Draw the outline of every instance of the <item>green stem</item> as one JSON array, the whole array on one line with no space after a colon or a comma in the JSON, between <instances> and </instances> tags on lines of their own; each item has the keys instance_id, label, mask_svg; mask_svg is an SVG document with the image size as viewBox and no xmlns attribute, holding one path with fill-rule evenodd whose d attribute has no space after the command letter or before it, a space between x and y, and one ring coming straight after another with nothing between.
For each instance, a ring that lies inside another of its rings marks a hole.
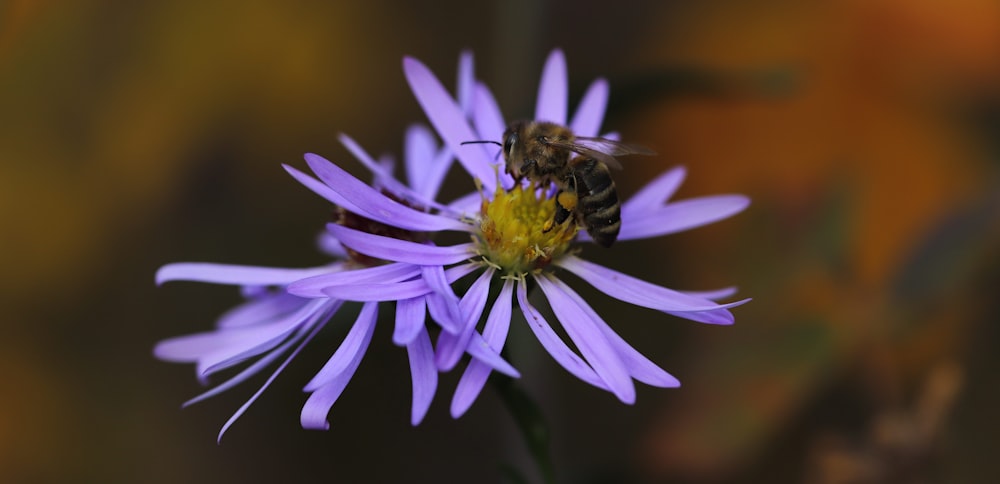
<instances>
[{"instance_id":1,"label":"green stem","mask_svg":"<svg viewBox=\"0 0 1000 484\"><path fill-rule=\"evenodd\" d=\"M489 380L514 419L529 451L537 466L545 483L550 484L555 484L554 471L549 450L550 434L543 415L539 406L516 382L513 378L495 372Z\"/></svg>"}]
</instances>

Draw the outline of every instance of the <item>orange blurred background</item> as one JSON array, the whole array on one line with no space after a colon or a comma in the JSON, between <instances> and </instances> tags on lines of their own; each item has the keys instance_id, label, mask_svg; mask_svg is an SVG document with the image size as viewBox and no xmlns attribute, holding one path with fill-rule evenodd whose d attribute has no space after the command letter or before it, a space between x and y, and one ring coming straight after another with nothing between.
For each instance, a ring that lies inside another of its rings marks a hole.
<instances>
[{"instance_id":1,"label":"orange blurred background","mask_svg":"<svg viewBox=\"0 0 1000 484\"><path fill-rule=\"evenodd\" d=\"M607 252L587 248L586 256L651 281L682 289L707 289L734 284L754 302L736 309L737 325L725 328L696 325L584 292L623 337L684 382L677 391L640 387L638 403L629 408L561 371L521 327L513 329L514 361L550 421L559 482L814 483L1000 482L991 460L1000 452L998 319L1000 278L1000 4L992 0L908 0L653 2L439 2L433 7L406 2L115 2L12 0L0 5L0 296L5 315L0 340L0 482L497 482L508 464L537 479L508 414L489 390L463 419L454 422L446 410L457 375L447 374L424 425L408 426L410 393L405 352L390 345L391 324L381 324L364 362L330 417L329 433L300 429L301 386L333 351L344 325L309 347L230 431L220 447L214 441L219 426L263 382L259 379L181 412L179 404L199 392L192 368L157 362L150 350L159 339L209 329L215 317L240 299L233 289L179 282L155 288L152 274L163 263L195 260L302 267L325 260L310 247L331 208L283 173L280 162L302 167L301 153L317 152L363 176L335 136L347 132L373 153L400 152L404 127L424 119L401 74L402 55L419 57L451 87L460 50L474 50L477 75L491 86L508 118L530 115L541 64L554 46L566 51L574 103L593 77L608 77L613 90L605 127L659 152L656 162L633 162L615 178L626 196L665 168L681 163L690 170L681 197L743 192L754 200L747 212L716 225ZM447 191L454 196L469 186L457 173Z\"/></svg>"}]
</instances>

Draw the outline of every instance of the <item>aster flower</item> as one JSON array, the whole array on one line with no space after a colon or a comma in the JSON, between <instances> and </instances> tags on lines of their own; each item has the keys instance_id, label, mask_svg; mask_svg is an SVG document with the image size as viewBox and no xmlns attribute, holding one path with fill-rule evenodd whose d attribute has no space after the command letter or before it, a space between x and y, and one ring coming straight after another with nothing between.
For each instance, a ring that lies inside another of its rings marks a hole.
<instances>
[{"instance_id":1,"label":"aster flower","mask_svg":"<svg viewBox=\"0 0 1000 484\"><path fill-rule=\"evenodd\" d=\"M318 281L348 279L358 284L429 280L440 291L398 298L393 343L407 348L413 385L412 424L422 421L437 389L437 372L425 316L427 308L455 332L455 320L460 313L459 302L447 282L463 269L446 271L403 262L389 262L346 248L331 232L325 232L318 238L319 249L335 260L331 264L305 269L260 267L205 263L177 263L164 266L156 274L157 283L182 280L239 286L247 301L219 317L215 330L163 340L154 347L155 356L166 361L195 363L198 379L204 383L215 373L244 365L242 369L222 383L185 403L191 405L239 385L285 357L262 385L221 428L219 439L339 310L343 310L345 299L333 293L303 297L286 292L289 285L309 280L302 288ZM405 135L407 184L392 178L390 159L374 160L347 136L340 136L343 145L375 174L375 188L363 187L392 195L395 200L382 196L388 204L359 207L335 194L331 198L339 206L337 225L412 241L421 240L421 231L464 225L454 220L426 213L394 200L425 207L441 207L433 200L453 159L448 149L440 147L428 128L415 124ZM388 299L358 297L356 291L351 299L364 301L351 328L329 360L303 388L310 394L302 409L301 422L304 428L327 429L327 414L355 372L370 343L379 309L378 301ZM515 377L518 373L476 335L467 350L493 368ZM459 79L459 97L466 97L471 87L471 56L463 55ZM289 172L306 186L327 193L316 180L289 167ZM400 217L401 224L385 225L386 217ZM366 217L374 210L379 214L372 218Z\"/></svg>"},{"instance_id":2,"label":"aster flower","mask_svg":"<svg viewBox=\"0 0 1000 484\"><path fill-rule=\"evenodd\" d=\"M732 296L734 289L695 293L671 290L579 258L579 243L590 240L572 222L548 228L556 209L553 188L516 182L494 163L496 158L485 145L462 145L470 140L499 140L507 126L488 87L476 82L468 99L455 101L426 66L409 57L403 63L406 78L424 111L449 150L482 188L479 192L435 208L434 213L401 210L400 205L317 155L307 155L306 162L323 183L307 182L308 186L336 204L355 208L378 222L429 234L431 241L446 231L468 232L472 240L447 246L378 235L335 224L328 225L328 231L350 249L377 258L420 267L423 278L360 282L365 270L308 278L289 284L287 292L303 297L333 296L358 301L399 300L425 295L431 313L442 328L433 355L438 370L452 370L464 353L485 343L498 354L503 348L514 308L513 299L540 343L561 366L581 380L608 391L627 404L635 402L634 380L658 387L678 387L679 381L627 344L576 291L558 277L556 269L570 271L605 294L625 302L703 323L730 324L735 320L729 309L746 301L719 304L713 300ZM722 195L675 202L668 201L684 178L684 169L678 167L659 176L622 206L620 240L640 239L681 231L723 219L744 209L749 200L739 195ZM568 104L566 67L562 52L557 50L550 56L543 71L534 119L568 126L579 136L598 136L608 96L608 83L600 78L589 87L573 117L567 121ZM451 405L452 416L458 417L471 406L493 368L485 360L474 354L462 376ZM528 283L538 286L555 316L579 353L562 340L547 319L528 301ZM451 296L456 281L478 272L461 297ZM486 312L490 290L499 284L499 292ZM479 341L478 325L484 314L483 341Z\"/></svg>"}]
</instances>

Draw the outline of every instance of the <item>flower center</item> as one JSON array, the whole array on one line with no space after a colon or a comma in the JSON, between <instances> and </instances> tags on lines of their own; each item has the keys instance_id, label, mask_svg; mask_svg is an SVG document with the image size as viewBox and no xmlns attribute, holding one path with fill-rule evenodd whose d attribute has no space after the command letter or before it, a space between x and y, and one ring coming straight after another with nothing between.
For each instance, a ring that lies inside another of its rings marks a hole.
<instances>
[{"instance_id":1,"label":"flower center","mask_svg":"<svg viewBox=\"0 0 1000 484\"><path fill-rule=\"evenodd\" d=\"M545 190L538 191L533 183L525 187L519 184L509 191L505 191L498 185L492 201L484 199L481 208L480 230L477 236L480 252L489 264L497 266L509 275L520 275L544 268L555 258L566 253L578 230L572 218L560 225L551 225L556 209L555 199L548 196Z\"/></svg>"}]
</instances>

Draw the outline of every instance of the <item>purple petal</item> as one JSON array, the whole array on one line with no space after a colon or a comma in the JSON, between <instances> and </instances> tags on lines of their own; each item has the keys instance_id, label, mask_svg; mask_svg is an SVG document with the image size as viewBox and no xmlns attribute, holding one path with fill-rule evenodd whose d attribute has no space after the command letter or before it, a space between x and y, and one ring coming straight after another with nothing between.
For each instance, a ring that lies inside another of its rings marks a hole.
<instances>
[{"instance_id":1,"label":"purple petal","mask_svg":"<svg viewBox=\"0 0 1000 484\"><path fill-rule=\"evenodd\" d=\"M604 116L608 98L609 90L608 82L604 79L596 79L589 87L580 103L574 116L569 126L574 133L578 136L593 137L598 135Z\"/></svg>"},{"instance_id":2,"label":"purple petal","mask_svg":"<svg viewBox=\"0 0 1000 484\"><path fill-rule=\"evenodd\" d=\"M695 297L716 301L722 299L728 298L736 294L739 290L735 287L728 287L720 289L705 291L680 291L684 294Z\"/></svg>"},{"instance_id":3,"label":"purple petal","mask_svg":"<svg viewBox=\"0 0 1000 484\"><path fill-rule=\"evenodd\" d=\"M409 126L405 134L404 147L404 161L406 165L406 172L409 185L416 191L428 197L428 195L424 189L426 177L428 173L427 166L434 157L437 150L436 143L430 130L422 124L414 124Z\"/></svg>"},{"instance_id":4,"label":"purple petal","mask_svg":"<svg viewBox=\"0 0 1000 484\"><path fill-rule=\"evenodd\" d=\"M623 362L631 376L637 380L650 385L660 387L679 387L680 383L677 379L653 363L622 339L593 309L589 304L566 284L558 279L552 280L560 290L576 303L579 308L583 310L602 332Z\"/></svg>"},{"instance_id":5,"label":"purple petal","mask_svg":"<svg viewBox=\"0 0 1000 484\"><path fill-rule=\"evenodd\" d=\"M465 50L460 55L456 86L456 97L461 110L465 113L469 113L472 111L473 87L475 83L474 70L474 59L471 51Z\"/></svg>"},{"instance_id":6,"label":"purple petal","mask_svg":"<svg viewBox=\"0 0 1000 484\"><path fill-rule=\"evenodd\" d=\"M259 359L232 377L220 384L186 401L182 405L182 409L220 394L234 387L255 375L282 356L287 349L299 342L301 338L292 338Z\"/></svg>"},{"instance_id":7,"label":"purple petal","mask_svg":"<svg viewBox=\"0 0 1000 484\"><path fill-rule=\"evenodd\" d=\"M472 358L479 360L494 370L514 378L519 378L520 374L516 369L507 362L494 350L490 347L478 332L473 331L471 340L466 350Z\"/></svg>"},{"instance_id":8,"label":"purple petal","mask_svg":"<svg viewBox=\"0 0 1000 484\"><path fill-rule=\"evenodd\" d=\"M350 301L393 301L423 296L432 292L431 288L424 279L416 279L411 281L406 281L388 284L356 284L332 287L322 290L327 296ZM445 271L448 282L452 283L479 267L477 263L470 263L450 268Z\"/></svg>"},{"instance_id":9,"label":"purple petal","mask_svg":"<svg viewBox=\"0 0 1000 484\"><path fill-rule=\"evenodd\" d=\"M361 208L351 201L325 184L306 174L288 165L282 164L283 168L294 178L309 189L334 204L348 211L358 214L365 214L365 210Z\"/></svg>"},{"instance_id":10,"label":"purple petal","mask_svg":"<svg viewBox=\"0 0 1000 484\"><path fill-rule=\"evenodd\" d=\"M457 364L467 347L485 306L490 287L490 282L494 273L494 269L488 269L482 273L470 287L460 301L461 314L464 318L463 324L456 333L443 331L439 336L435 360L440 371L449 371Z\"/></svg>"},{"instance_id":11,"label":"purple petal","mask_svg":"<svg viewBox=\"0 0 1000 484\"><path fill-rule=\"evenodd\" d=\"M327 225L327 229L347 246L365 255L381 259L398 262L405 262L425 266L436 266L453 264L468 259L474 255L475 246L472 242L451 246L438 246L424 244L367 233L340 225L331 223Z\"/></svg>"},{"instance_id":12,"label":"purple petal","mask_svg":"<svg viewBox=\"0 0 1000 484\"><path fill-rule=\"evenodd\" d=\"M293 358L301 349L329 319L341 306L342 302L330 299L323 311L323 316L317 319L321 324L303 327L293 336L284 343L272 350L238 373L224 382L201 394L183 403L184 408L219 394L249 379L278 358L289 348L294 345L298 345L297 349L291 354L285 364ZM284 365L275 371L275 375L280 372Z\"/></svg>"},{"instance_id":13,"label":"purple petal","mask_svg":"<svg viewBox=\"0 0 1000 484\"><path fill-rule=\"evenodd\" d=\"M414 58L405 57L403 63L404 73L416 98L447 147L455 154L459 161L472 176L480 181L488 191L493 191L495 184L494 171L489 161L491 157L483 145L461 145L462 142L476 140L477 136L468 123L464 113L429 69Z\"/></svg>"},{"instance_id":14,"label":"purple petal","mask_svg":"<svg viewBox=\"0 0 1000 484\"><path fill-rule=\"evenodd\" d=\"M329 266L297 269L206 263L172 263L162 267L156 272L155 280L158 285L170 281L182 280L223 284L248 285L285 285L297 280L339 269L342 264L336 264Z\"/></svg>"},{"instance_id":15,"label":"purple petal","mask_svg":"<svg viewBox=\"0 0 1000 484\"><path fill-rule=\"evenodd\" d=\"M353 349L353 353L345 363L341 371L330 379L311 394L304 405L300 415L300 421L303 428L325 430L330 427L326 419L330 409L339 397L355 372L370 342L374 327L376 304L366 304L354 326L366 326L366 331L360 344ZM338 349L333 358L337 357L346 343L346 338L344 343ZM369 316L367 320L363 320L362 315ZM355 332L353 326L351 332Z\"/></svg>"},{"instance_id":16,"label":"purple petal","mask_svg":"<svg viewBox=\"0 0 1000 484\"><path fill-rule=\"evenodd\" d=\"M327 310L331 300L312 300L300 310L271 324L218 331L215 338L210 338L197 343L202 343L201 349L206 345L216 345L212 349L199 356L196 362L196 372L203 377L231 367L248 359L272 350L292 334L300 328L312 326L330 314ZM154 349L164 353L176 349L166 345L158 346ZM196 342L188 341L189 349L200 349Z\"/></svg>"},{"instance_id":17,"label":"purple petal","mask_svg":"<svg viewBox=\"0 0 1000 484\"><path fill-rule=\"evenodd\" d=\"M622 218L629 218L639 217L651 210L659 209L671 198L682 183L686 176L686 168L679 166L665 172L646 185L638 192L631 196L622 206Z\"/></svg>"},{"instance_id":18,"label":"purple petal","mask_svg":"<svg viewBox=\"0 0 1000 484\"><path fill-rule=\"evenodd\" d=\"M221 442L221 439L225 433L235 422L241 416L242 416L249 407L270 385L277 377L299 353L311 340L324 325L320 324L315 326L310 332L285 360L254 394L228 419L221 429L217 437L217 443Z\"/></svg>"},{"instance_id":19,"label":"purple petal","mask_svg":"<svg viewBox=\"0 0 1000 484\"><path fill-rule=\"evenodd\" d=\"M599 290L612 297L636 305L666 312L697 321L715 324L732 324L734 318L727 308L745 303L747 300L721 305L708 300L695 297L653 284L587 261L574 256L567 256L557 260L556 264L572 272Z\"/></svg>"},{"instance_id":20,"label":"purple petal","mask_svg":"<svg viewBox=\"0 0 1000 484\"><path fill-rule=\"evenodd\" d=\"M481 206L483 198L483 194L476 192L472 192L453 201L448 204L449 208L454 211L469 217L476 216L480 213Z\"/></svg>"},{"instance_id":21,"label":"purple petal","mask_svg":"<svg viewBox=\"0 0 1000 484\"><path fill-rule=\"evenodd\" d=\"M494 302L484 328L483 336L485 341L494 352L500 353L503 348L509 329L512 310L512 296L513 280L506 279L499 294ZM482 362L476 359L471 359L457 386L451 405L451 414L453 418L457 418L464 414L479 395L492 370Z\"/></svg>"},{"instance_id":22,"label":"purple petal","mask_svg":"<svg viewBox=\"0 0 1000 484\"><path fill-rule=\"evenodd\" d=\"M418 298L406 299L397 301L396 306L396 313L393 340L394 344L401 346L409 345L420 333L425 328L426 310L426 305L423 297L416 297Z\"/></svg>"},{"instance_id":23,"label":"purple petal","mask_svg":"<svg viewBox=\"0 0 1000 484\"><path fill-rule=\"evenodd\" d=\"M441 209L439 204L433 202L452 163L453 155L447 148L438 149L436 140L430 130L421 124L414 124L408 129L405 140L407 173L414 192L428 202L423 205Z\"/></svg>"},{"instance_id":24,"label":"purple petal","mask_svg":"<svg viewBox=\"0 0 1000 484\"><path fill-rule=\"evenodd\" d=\"M631 404L635 402L635 389L631 378L621 359L602 332L583 310L557 285L548 277L543 275L533 277L548 299L550 306L571 339L587 361L616 396L624 403Z\"/></svg>"},{"instance_id":25,"label":"purple petal","mask_svg":"<svg viewBox=\"0 0 1000 484\"><path fill-rule=\"evenodd\" d=\"M316 244L320 251L327 255L340 259L347 258L348 256L346 250L340 242L327 231L323 230L317 236Z\"/></svg>"},{"instance_id":26,"label":"purple petal","mask_svg":"<svg viewBox=\"0 0 1000 484\"><path fill-rule=\"evenodd\" d=\"M429 166L425 168L428 172L426 176L423 192L426 197L431 200L436 198L450 168L454 159L453 153L447 148L441 148L430 162ZM443 211L443 206L435 202L431 206Z\"/></svg>"},{"instance_id":27,"label":"purple petal","mask_svg":"<svg viewBox=\"0 0 1000 484\"><path fill-rule=\"evenodd\" d=\"M463 319L463 313L459 306L459 299L447 280L443 266L423 266L421 269L423 278L434 293L428 296L427 300L431 314L446 331L455 332L460 330Z\"/></svg>"},{"instance_id":28,"label":"purple petal","mask_svg":"<svg viewBox=\"0 0 1000 484\"><path fill-rule=\"evenodd\" d=\"M413 396L411 415L411 424L415 426L421 422L428 410L436 390L438 381L437 370L434 363L434 354L429 335L421 324L421 330L407 347L412 382Z\"/></svg>"},{"instance_id":29,"label":"purple petal","mask_svg":"<svg viewBox=\"0 0 1000 484\"><path fill-rule=\"evenodd\" d=\"M241 304L223 314L216 322L216 327L222 329L252 326L285 316L299 309L307 300L285 293L281 292L267 295Z\"/></svg>"},{"instance_id":30,"label":"purple petal","mask_svg":"<svg viewBox=\"0 0 1000 484\"><path fill-rule=\"evenodd\" d=\"M350 362L362 347L368 344L364 341L369 338L377 316L378 303L366 303L343 341L334 354L304 388L304 391L311 392L324 385L343 372L349 366Z\"/></svg>"},{"instance_id":31,"label":"purple petal","mask_svg":"<svg viewBox=\"0 0 1000 484\"><path fill-rule=\"evenodd\" d=\"M385 160L378 162L369 154L355 141L346 134L342 133L338 135L338 139L347 150L370 171L374 174L380 185L389 192L406 199L414 200L419 204L424 206L428 205L422 196L397 180L392 174L391 170L386 167Z\"/></svg>"},{"instance_id":32,"label":"purple petal","mask_svg":"<svg viewBox=\"0 0 1000 484\"><path fill-rule=\"evenodd\" d=\"M608 386L603 381L588 364L569 348L555 332L541 314L528 302L524 282L518 284L516 293L519 305L529 327L534 333L537 339L551 356L564 368L578 378L596 387L607 390Z\"/></svg>"},{"instance_id":33,"label":"purple petal","mask_svg":"<svg viewBox=\"0 0 1000 484\"><path fill-rule=\"evenodd\" d=\"M317 177L334 191L354 204L355 208L360 210L359 214L389 225L409 230L420 231L432 231L447 230L470 231L469 226L455 219L418 211L391 199L348 173L334 164L318 155L307 153L304 158Z\"/></svg>"},{"instance_id":34,"label":"purple petal","mask_svg":"<svg viewBox=\"0 0 1000 484\"><path fill-rule=\"evenodd\" d=\"M325 288L321 291L329 297L351 301L371 302L384 301L395 301L423 296L433 291L423 279L416 280L385 284L358 284L330 287Z\"/></svg>"},{"instance_id":35,"label":"purple petal","mask_svg":"<svg viewBox=\"0 0 1000 484\"><path fill-rule=\"evenodd\" d=\"M350 363L349 367L328 384L320 388L311 394L303 406L300 416L300 423L304 429L323 430L329 430L329 424L326 419L330 409L345 389L360 363L363 352L359 352Z\"/></svg>"},{"instance_id":36,"label":"purple petal","mask_svg":"<svg viewBox=\"0 0 1000 484\"><path fill-rule=\"evenodd\" d=\"M684 231L715 222L729 217L745 209L749 204L749 198L739 195L718 195L674 202L654 211L650 211L639 217L625 218L623 213L621 231L618 240L626 240L653 237Z\"/></svg>"},{"instance_id":37,"label":"purple petal","mask_svg":"<svg viewBox=\"0 0 1000 484\"><path fill-rule=\"evenodd\" d=\"M535 120L542 121L548 121L565 126L568 108L568 83L566 62L562 51L556 48L549 56L543 69L538 92Z\"/></svg>"},{"instance_id":38,"label":"purple petal","mask_svg":"<svg viewBox=\"0 0 1000 484\"><path fill-rule=\"evenodd\" d=\"M297 296L309 298L326 297L322 290L330 287L354 284L373 283L391 283L401 281L415 277L420 274L420 267L412 264L398 262L367 268L347 270L314 276L294 282L287 287L289 293Z\"/></svg>"},{"instance_id":39,"label":"purple petal","mask_svg":"<svg viewBox=\"0 0 1000 484\"><path fill-rule=\"evenodd\" d=\"M154 348L154 355L161 360L175 362L197 362L202 367L211 367L221 362L237 359L241 361L275 347L289 334L309 320L322 306L323 301L306 303L298 310L279 319L273 320L265 324L199 333L172 338L159 342ZM207 372L198 371L203 375Z\"/></svg>"},{"instance_id":40,"label":"purple petal","mask_svg":"<svg viewBox=\"0 0 1000 484\"><path fill-rule=\"evenodd\" d=\"M487 86L482 83L477 83L475 91L475 109L473 113L473 121L477 131L482 138L482 140L503 142L502 137L506 128L506 124L499 107L494 97Z\"/></svg>"}]
</instances>

